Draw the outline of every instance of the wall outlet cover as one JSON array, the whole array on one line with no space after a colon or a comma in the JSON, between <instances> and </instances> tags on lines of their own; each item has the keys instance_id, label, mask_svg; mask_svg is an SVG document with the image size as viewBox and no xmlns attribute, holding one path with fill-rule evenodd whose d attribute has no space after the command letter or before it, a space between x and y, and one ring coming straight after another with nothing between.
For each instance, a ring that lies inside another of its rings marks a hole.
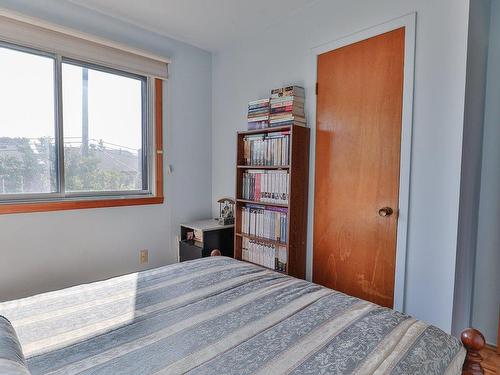
<instances>
[{"instance_id":1,"label":"wall outlet cover","mask_svg":"<svg viewBox=\"0 0 500 375\"><path fill-rule=\"evenodd\" d=\"M147 249L140 251L140 264L147 264L149 260L149 253Z\"/></svg>"}]
</instances>

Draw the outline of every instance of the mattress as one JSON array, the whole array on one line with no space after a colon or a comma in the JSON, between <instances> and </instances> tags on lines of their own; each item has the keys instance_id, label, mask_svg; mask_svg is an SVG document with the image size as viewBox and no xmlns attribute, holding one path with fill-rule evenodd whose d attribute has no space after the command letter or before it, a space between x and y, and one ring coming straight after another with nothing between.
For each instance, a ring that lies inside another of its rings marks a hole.
<instances>
[{"instance_id":1,"label":"mattress","mask_svg":"<svg viewBox=\"0 0 500 375\"><path fill-rule=\"evenodd\" d=\"M404 314L301 280L226 257L210 257L131 274L0 304L0 314L8 318L14 327L31 374L96 374L105 375L128 374L139 375L162 374L402 374L460 374L466 351L457 339L435 327Z\"/></svg>"}]
</instances>

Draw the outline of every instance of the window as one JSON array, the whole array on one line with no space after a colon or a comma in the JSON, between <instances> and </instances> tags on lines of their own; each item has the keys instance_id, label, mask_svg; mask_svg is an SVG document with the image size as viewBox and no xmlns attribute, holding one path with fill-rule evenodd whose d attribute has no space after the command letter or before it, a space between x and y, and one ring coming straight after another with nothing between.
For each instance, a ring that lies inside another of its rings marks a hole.
<instances>
[{"instance_id":1,"label":"window","mask_svg":"<svg viewBox=\"0 0 500 375\"><path fill-rule=\"evenodd\" d=\"M161 178L161 160L157 157L161 149L161 139L157 139L156 149L151 141L155 133L162 134L150 126L153 121L150 111L150 89L155 82L143 76L8 44L0 44L0 102L2 106L0 113L0 206L24 203L94 201L91 207L97 207L95 200L120 198L123 206L123 198L134 199L161 196L161 184L153 182L153 177ZM156 79L156 106L161 113L161 81ZM161 127L161 114L156 125ZM161 203L157 201L144 203Z\"/></svg>"},{"instance_id":2,"label":"window","mask_svg":"<svg viewBox=\"0 0 500 375\"><path fill-rule=\"evenodd\" d=\"M26 194L49 193L57 191L55 139L55 107L54 82L55 60L51 57L0 47L0 101L1 105L0 116L0 195L4 197L20 194Z\"/></svg>"},{"instance_id":3,"label":"window","mask_svg":"<svg viewBox=\"0 0 500 375\"><path fill-rule=\"evenodd\" d=\"M90 68L75 62L62 62L62 93L64 148L64 171L65 191L69 193L86 192L147 191L147 156L142 152L148 147L144 143L147 137L143 135L146 129L143 113L143 99L145 95L146 80L139 77L134 77Z\"/></svg>"}]
</instances>

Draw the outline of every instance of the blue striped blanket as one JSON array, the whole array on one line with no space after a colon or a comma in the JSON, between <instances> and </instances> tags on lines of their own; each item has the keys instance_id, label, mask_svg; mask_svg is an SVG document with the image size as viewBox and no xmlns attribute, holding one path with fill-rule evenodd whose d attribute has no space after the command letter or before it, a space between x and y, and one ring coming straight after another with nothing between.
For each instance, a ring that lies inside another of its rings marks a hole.
<instances>
[{"instance_id":1,"label":"blue striped blanket","mask_svg":"<svg viewBox=\"0 0 500 375\"><path fill-rule=\"evenodd\" d=\"M435 327L405 315L329 289L226 257L211 257L136 273L0 304L0 314L8 318L14 327L31 374L157 375L164 374L333 374L460 374L465 352L458 340ZM9 359L5 356L3 366L9 366ZM0 370L2 363L2 353L0 349Z\"/></svg>"}]
</instances>

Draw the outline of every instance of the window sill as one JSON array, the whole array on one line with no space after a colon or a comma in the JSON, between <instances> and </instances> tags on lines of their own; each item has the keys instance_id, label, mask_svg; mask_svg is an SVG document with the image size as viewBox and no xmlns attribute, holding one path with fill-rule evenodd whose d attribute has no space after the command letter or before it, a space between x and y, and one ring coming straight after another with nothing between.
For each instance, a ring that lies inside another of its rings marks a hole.
<instances>
[{"instance_id":1,"label":"window sill","mask_svg":"<svg viewBox=\"0 0 500 375\"><path fill-rule=\"evenodd\" d=\"M90 200L60 201L44 202L22 203L10 203L0 204L0 214L13 214L20 213L43 212L82 209L118 207L127 206L162 204L164 200L163 196L155 197L148 196L150 197L126 198Z\"/></svg>"}]
</instances>

